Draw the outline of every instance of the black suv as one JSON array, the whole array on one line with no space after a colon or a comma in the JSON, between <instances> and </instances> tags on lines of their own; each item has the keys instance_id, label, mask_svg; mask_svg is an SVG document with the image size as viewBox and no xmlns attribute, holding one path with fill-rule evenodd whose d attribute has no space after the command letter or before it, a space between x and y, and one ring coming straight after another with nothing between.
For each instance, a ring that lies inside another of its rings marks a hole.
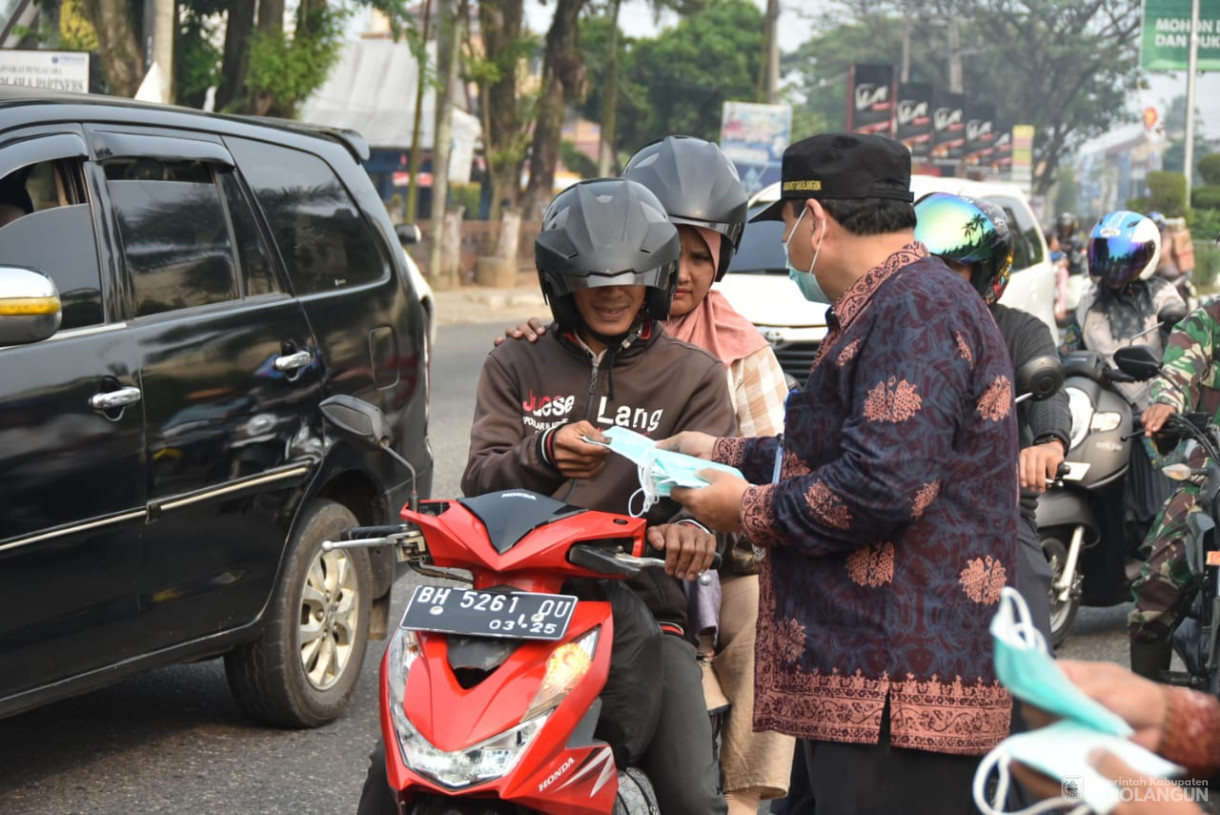
<instances>
[{"instance_id":1,"label":"black suv","mask_svg":"<svg viewBox=\"0 0 1220 815\"><path fill-rule=\"evenodd\" d=\"M228 683L244 710L261 721L288 726L317 726L341 714L355 687L369 637L385 636L396 559L386 550L320 548L349 525L390 523L413 486L404 468L327 430L317 404L334 392L357 395L385 411L395 430L394 446L418 471L417 490L427 496L433 471L428 440L428 354L423 316L390 221L361 164L369 149L357 134L221 116L100 97L56 95L0 86L0 593L11 609L0 620L0 715L11 714L151 667L224 654Z\"/></svg>"}]
</instances>

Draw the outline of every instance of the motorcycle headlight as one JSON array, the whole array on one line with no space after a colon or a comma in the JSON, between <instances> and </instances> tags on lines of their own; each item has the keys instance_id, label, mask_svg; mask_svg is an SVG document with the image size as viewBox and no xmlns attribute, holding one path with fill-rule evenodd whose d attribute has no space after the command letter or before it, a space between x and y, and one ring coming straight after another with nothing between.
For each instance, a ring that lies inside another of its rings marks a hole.
<instances>
[{"instance_id":1,"label":"motorcycle headlight","mask_svg":"<svg viewBox=\"0 0 1220 815\"><path fill-rule=\"evenodd\" d=\"M550 655L542 684L519 725L477 744L454 751L445 751L432 744L414 727L405 714L403 697L410 666L419 655L420 649L414 631L399 629L389 647L389 688L391 716L401 753L407 766L450 788L460 788L501 777L512 771L554 709L588 671L598 638L599 626L574 642L560 645Z\"/></svg>"},{"instance_id":2,"label":"motorcycle headlight","mask_svg":"<svg viewBox=\"0 0 1220 815\"><path fill-rule=\"evenodd\" d=\"M1068 396L1071 419L1071 426L1069 450L1076 448L1088 436L1093 418L1093 407L1092 402L1088 395L1078 388L1069 387L1064 389Z\"/></svg>"}]
</instances>

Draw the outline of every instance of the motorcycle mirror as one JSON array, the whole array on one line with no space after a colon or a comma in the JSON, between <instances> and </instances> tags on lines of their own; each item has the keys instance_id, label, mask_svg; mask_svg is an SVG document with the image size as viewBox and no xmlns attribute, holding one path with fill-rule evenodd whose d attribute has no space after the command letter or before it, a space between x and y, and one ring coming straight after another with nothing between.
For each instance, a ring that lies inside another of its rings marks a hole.
<instances>
[{"instance_id":1,"label":"motorcycle mirror","mask_svg":"<svg viewBox=\"0 0 1220 815\"><path fill-rule=\"evenodd\" d=\"M1158 321L1162 330L1168 332L1180 321L1186 316L1187 310L1184 304L1175 302L1169 303L1162 307L1158 313Z\"/></svg>"},{"instance_id":2,"label":"motorcycle mirror","mask_svg":"<svg viewBox=\"0 0 1220 815\"><path fill-rule=\"evenodd\" d=\"M391 447L391 435L387 428L384 413L377 407L363 400L347 394L336 394L325 399L318 405L325 420L345 434L368 442L378 447L404 466L411 473L411 492L409 504L412 511L418 511L417 476L414 466Z\"/></svg>"},{"instance_id":3,"label":"motorcycle mirror","mask_svg":"<svg viewBox=\"0 0 1220 815\"><path fill-rule=\"evenodd\" d=\"M1042 401L1058 392L1064 381L1064 370L1062 362L1057 355L1042 355L1029 360L1015 372L1017 392L1022 396Z\"/></svg>"},{"instance_id":4,"label":"motorcycle mirror","mask_svg":"<svg viewBox=\"0 0 1220 815\"><path fill-rule=\"evenodd\" d=\"M385 428L385 417L381 410L365 401L347 394L337 394L323 400L319 406L324 418L338 429L350 436L381 446L388 442L389 434Z\"/></svg>"},{"instance_id":5,"label":"motorcycle mirror","mask_svg":"<svg viewBox=\"0 0 1220 815\"><path fill-rule=\"evenodd\" d=\"M1174 463L1176 464L1167 465L1161 468L1162 473L1171 479L1177 481L1186 481L1192 476L1192 469L1188 464L1182 463Z\"/></svg>"},{"instance_id":6,"label":"motorcycle mirror","mask_svg":"<svg viewBox=\"0 0 1220 815\"><path fill-rule=\"evenodd\" d=\"M1159 373L1161 366L1161 360L1158 354L1146 345L1134 345L1117 349L1114 353L1114 361L1119 370L1130 376L1136 381L1145 381L1154 377Z\"/></svg>"},{"instance_id":7,"label":"motorcycle mirror","mask_svg":"<svg viewBox=\"0 0 1220 815\"><path fill-rule=\"evenodd\" d=\"M421 242L422 238L422 234L418 225L413 223L409 224L398 224L395 228L396 235L403 246L417 244Z\"/></svg>"}]
</instances>

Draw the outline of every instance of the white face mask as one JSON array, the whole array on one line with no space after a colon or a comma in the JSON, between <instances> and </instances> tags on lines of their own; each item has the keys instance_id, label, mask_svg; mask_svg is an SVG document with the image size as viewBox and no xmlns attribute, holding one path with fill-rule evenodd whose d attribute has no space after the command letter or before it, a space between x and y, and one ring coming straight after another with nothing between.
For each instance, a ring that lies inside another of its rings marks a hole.
<instances>
[{"instance_id":1,"label":"white face mask","mask_svg":"<svg viewBox=\"0 0 1220 815\"><path fill-rule=\"evenodd\" d=\"M1000 605L989 629L994 640L996 677L1019 699L1064 718L1047 727L1011 736L995 747L980 763L974 777L973 792L976 804L985 815L1002 815L1010 782L1009 764L1015 760L1063 781L1063 795L1058 799L1042 802L1012 815L1032 815L1055 808L1076 806L1071 815L1091 811L1105 815L1121 802L1121 790L1089 764L1088 757L1095 748L1112 752L1140 773L1166 778L1182 770L1130 741L1131 729L1127 723L1071 683L1049 655L1044 639L1033 625L1025 601L1012 587L1002 589ZM998 782L992 802L985 800L986 783L993 770L998 773Z\"/></svg>"},{"instance_id":2,"label":"white face mask","mask_svg":"<svg viewBox=\"0 0 1220 815\"><path fill-rule=\"evenodd\" d=\"M807 210L803 207L801 213L793 225L787 239L783 242L783 246L789 278L796 284L807 301L824 304L830 304L831 300L822 288L813 272L819 255L825 233L826 223L823 218L819 241L810 265L809 269L803 272L792 266L789 257L789 244L792 239L801 220Z\"/></svg>"},{"instance_id":3,"label":"white face mask","mask_svg":"<svg viewBox=\"0 0 1220 815\"><path fill-rule=\"evenodd\" d=\"M707 482L695 474L702 469L716 469L741 477L740 471L730 466L671 451L658 449L652 439L625 428L615 426L604 431L605 436L611 440L608 446L612 451L627 458L636 464L640 487L629 499L629 514L640 518L659 500L670 495L673 486L689 487L693 488L707 486ZM630 507L638 493L643 495L643 504L638 513ZM585 438L585 442L597 444L601 443Z\"/></svg>"}]
</instances>

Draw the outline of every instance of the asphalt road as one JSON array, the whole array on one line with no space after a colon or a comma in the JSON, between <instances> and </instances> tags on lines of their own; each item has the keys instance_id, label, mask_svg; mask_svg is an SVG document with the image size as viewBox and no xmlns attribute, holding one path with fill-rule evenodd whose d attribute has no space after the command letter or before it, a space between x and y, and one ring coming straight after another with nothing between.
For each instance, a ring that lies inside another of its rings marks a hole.
<instances>
[{"instance_id":1,"label":"asphalt road","mask_svg":"<svg viewBox=\"0 0 1220 815\"><path fill-rule=\"evenodd\" d=\"M367 753L377 737L376 671L385 642L371 644L351 710L334 725L311 731L281 731L246 723L229 696L220 659L154 671L101 690L0 721L0 812L4 815L114 815L134 813L256 813L304 815L354 812L367 765ZM484 355L506 323L502 316L494 323L440 326L432 373L431 437L436 466L433 496L455 496L466 455L475 386ZM1075 658L1127 660L1122 607L1101 610L1083 609L1061 654ZM409 589L404 578L396 589L397 614Z\"/></svg>"}]
</instances>

